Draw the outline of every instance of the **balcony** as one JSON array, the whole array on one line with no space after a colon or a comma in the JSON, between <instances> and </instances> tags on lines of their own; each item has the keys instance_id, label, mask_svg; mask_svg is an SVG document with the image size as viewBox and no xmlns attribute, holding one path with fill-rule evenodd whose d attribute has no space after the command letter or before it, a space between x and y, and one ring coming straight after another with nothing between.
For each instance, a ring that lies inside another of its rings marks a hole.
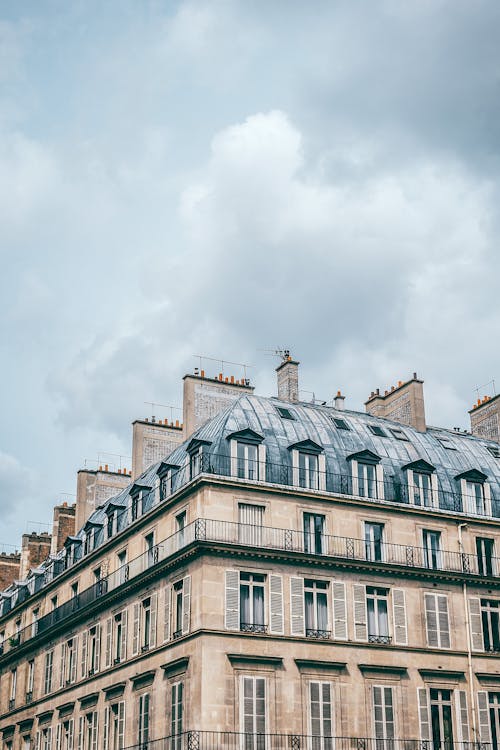
<instances>
[{"instance_id":1,"label":"balcony","mask_svg":"<svg viewBox=\"0 0 500 750\"><path fill-rule=\"evenodd\" d=\"M373 643L387 645L391 645L391 637L388 635L372 634L368 633L368 642Z\"/></svg>"},{"instance_id":2,"label":"balcony","mask_svg":"<svg viewBox=\"0 0 500 750\"><path fill-rule=\"evenodd\" d=\"M26 704L28 704L32 702L33 700L33 693L32 691L28 691L26 694L25 699Z\"/></svg>"},{"instance_id":3,"label":"balcony","mask_svg":"<svg viewBox=\"0 0 500 750\"><path fill-rule=\"evenodd\" d=\"M250 633L258 633L265 634L268 630L267 625L262 624L258 623L245 623L241 622L240 625L240 631Z\"/></svg>"},{"instance_id":4,"label":"balcony","mask_svg":"<svg viewBox=\"0 0 500 750\"><path fill-rule=\"evenodd\" d=\"M331 638L331 631L327 630L306 628L305 634L307 638L319 640L327 640Z\"/></svg>"}]
</instances>

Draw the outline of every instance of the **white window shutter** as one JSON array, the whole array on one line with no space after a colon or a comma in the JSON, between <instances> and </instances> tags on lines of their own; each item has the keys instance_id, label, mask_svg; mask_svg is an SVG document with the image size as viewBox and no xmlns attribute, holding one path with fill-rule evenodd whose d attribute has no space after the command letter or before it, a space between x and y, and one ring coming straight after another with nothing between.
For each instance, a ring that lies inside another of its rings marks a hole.
<instances>
[{"instance_id":1,"label":"white window shutter","mask_svg":"<svg viewBox=\"0 0 500 750\"><path fill-rule=\"evenodd\" d=\"M60 672L60 688L64 687L65 683L66 659L66 652L67 648L66 643L62 643L61 646Z\"/></svg>"},{"instance_id":2,"label":"white window shutter","mask_svg":"<svg viewBox=\"0 0 500 750\"><path fill-rule=\"evenodd\" d=\"M491 743L491 732L489 716L488 695L488 691L477 691L477 699L479 722L480 739L482 743Z\"/></svg>"},{"instance_id":3,"label":"white window shutter","mask_svg":"<svg viewBox=\"0 0 500 750\"><path fill-rule=\"evenodd\" d=\"M109 730L110 732L109 723L109 713L110 711L109 706L106 706L104 710L103 734L103 750L109 750Z\"/></svg>"},{"instance_id":4,"label":"white window shutter","mask_svg":"<svg viewBox=\"0 0 500 750\"><path fill-rule=\"evenodd\" d=\"M281 575L273 574L269 574L269 590L270 616L269 620L270 624L270 632L275 634L284 635L284 630L283 594L283 580Z\"/></svg>"},{"instance_id":5,"label":"white window shutter","mask_svg":"<svg viewBox=\"0 0 500 750\"><path fill-rule=\"evenodd\" d=\"M94 710L93 714L92 729L92 746L91 750L97 750L98 738L98 712Z\"/></svg>"},{"instance_id":6,"label":"white window shutter","mask_svg":"<svg viewBox=\"0 0 500 750\"><path fill-rule=\"evenodd\" d=\"M482 626L480 597L469 597L468 601L470 630L471 636L471 646L473 651L483 651L484 649Z\"/></svg>"},{"instance_id":7,"label":"white window shutter","mask_svg":"<svg viewBox=\"0 0 500 750\"><path fill-rule=\"evenodd\" d=\"M56 750L61 750L61 735L62 727L60 721L57 725L56 732Z\"/></svg>"},{"instance_id":8,"label":"white window shutter","mask_svg":"<svg viewBox=\"0 0 500 750\"><path fill-rule=\"evenodd\" d=\"M430 716L428 692L426 688L418 688L419 723L420 725L420 737L422 741L430 741Z\"/></svg>"},{"instance_id":9,"label":"white window shutter","mask_svg":"<svg viewBox=\"0 0 500 750\"><path fill-rule=\"evenodd\" d=\"M52 748L52 727L48 727L46 731L47 731L47 750L51 750Z\"/></svg>"},{"instance_id":10,"label":"white window shutter","mask_svg":"<svg viewBox=\"0 0 500 750\"><path fill-rule=\"evenodd\" d=\"M35 736L35 750L40 750L40 732L38 729Z\"/></svg>"},{"instance_id":11,"label":"white window shutter","mask_svg":"<svg viewBox=\"0 0 500 750\"><path fill-rule=\"evenodd\" d=\"M84 717L80 715L79 720L78 742L78 750L84 750Z\"/></svg>"},{"instance_id":12,"label":"white window shutter","mask_svg":"<svg viewBox=\"0 0 500 750\"><path fill-rule=\"evenodd\" d=\"M128 610L124 609L121 614L122 616L121 646L120 650L121 658L124 661L127 657L127 647L128 615Z\"/></svg>"},{"instance_id":13,"label":"white window shutter","mask_svg":"<svg viewBox=\"0 0 500 750\"><path fill-rule=\"evenodd\" d=\"M354 615L354 619L355 639L359 641L368 641L367 624L366 591L364 585L358 584L353 584Z\"/></svg>"},{"instance_id":14,"label":"white window shutter","mask_svg":"<svg viewBox=\"0 0 500 750\"><path fill-rule=\"evenodd\" d=\"M118 724L117 731L118 729L117 746L117 750L122 750L124 746L125 719L125 702L121 701L118 705Z\"/></svg>"},{"instance_id":15,"label":"white window shutter","mask_svg":"<svg viewBox=\"0 0 500 750\"><path fill-rule=\"evenodd\" d=\"M139 653L140 631L140 603L136 602L133 606L133 621L132 644L132 655L136 655Z\"/></svg>"},{"instance_id":16,"label":"white window shutter","mask_svg":"<svg viewBox=\"0 0 500 750\"><path fill-rule=\"evenodd\" d=\"M74 744L74 720L72 717L69 721L68 734L68 749L66 750L73 750Z\"/></svg>"},{"instance_id":17,"label":"white window shutter","mask_svg":"<svg viewBox=\"0 0 500 750\"><path fill-rule=\"evenodd\" d=\"M292 449L291 453L292 455L292 483L294 487L299 487L299 453L297 449Z\"/></svg>"},{"instance_id":18,"label":"white window shutter","mask_svg":"<svg viewBox=\"0 0 500 750\"><path fill-rule=\"evenodd\" d=\"M305 623L304 600L304 582L302 578L298 577L290 577L290 584L291 616L291 635L296 636L305 636Z\"/></svg>"},{"instance_id":19,"label":"white window shutter","mask_svg":"<svg viewBox=\"0 0 500 750\"><path fill-rule=\"evenodd\" d=\"M385 496L384 487L384 473L382 464L378 463L376 466L376 473L377 487L376 494L377 498L383 500Z\"/></svg>"},{"instance_id":20,"label":"white window shutter","mask_svg":"<svg viewBox=\"0 0 500 750\"><path fill-rule=\"evenodd\" d=\"M231 470L231 476L236 478L237 474L237 454L238 444L236 439L232 439L230 442L230 448Z\"/></svg>"},{"instance_id":21,"label":"white window shutter","mask_svg":"<svg viewBox=\"0 0 500 750\"><path fill-rule=\"evenodd\" d=\"M318 456L318 468L319 476L318 489L321 491L326 491L326 458L324 453L320 453Z\"/></svg>"},{"instance_id":22,"label":"white window shutter","mask_svg":"<svg viewBox=\"0 0 500 750\"><path fill-rule=\"evenodd\" d=\"M484 499L485 509L485 513L488 517L492 515L491 502L491 493L490 484L485 481L483 485Z\"/></svg>"},{"instance_id":23,"label":"white window shutter","mask_svg":"<svg viewBox=\"0 0 500 750\"><path fill-rule=\"evenodd\" d=\"M434 471L431 475L431 499L432 507L437 508L439 507L439 497L438 480L437 475Z\"/></svg>"},{"instance_id":24,"label":"white window shutter","mask_svg":"<svg viewBox=\"0 0 500 750\"><path fill-rule=\"evenodd\" d=\"M438 605L438 614L439 632L440 648L450 648L451 643L450 640L450 632L448 608L448 598L444 595L437 595Z\"/></svg>"},{"instance_id":25,"label":"white window shutter","mask_svg":"<svg viewBox=\"0 0 500 750\"><path fill-rule=\"evenodd\" d=\"M424 596L427 640L427 645L435 648L439 646L438 626L437 609L436 595L427 593Z\"/></svg>"},{"instance_id":26,"label":"white window shutter","mask_svg":"<svg viewBox=\"0 0 500 750\"><path fill-rule=\"evenodd\" d=\"M407 645L408 641L407 628L407 623L405 597L405 591L402 589L396 588L392 590L393 615L394 627L394 642L398 645Z\"/></svg>"},{"instance_id":27,"label":"white window shutter","mask_svg":"<svg viewBox=\"0 0 500 750\"><path fill-rule=\"evenodd\" d=\"M101 645L101 627L99 623L96 626L96 633L95 637L96 641L95 648L95 671L99 673L100 667Z\"/></svg>"},{"instance_id":28,"label":"white window shutter","mask_svg":"<svg viewBox=\"0 0 500 750\"><path fill-rule=\"evenodd\" d=\"M191 576L186 576L183 580L183 596L182 629L182 633L186 634L190 632L191 620Z\"/></svg>"},{"instance_id":29,"label":"white window shutter","mask_svg":"<svg viewBox=\"0 0 500 750\"><path fill-rule=\"evenodd\" d=\"M465 478L463 478L460 480L463 511L466 513L472 512L470 507L471 503L469 498L467 494L467 482Z\"/></svg>"},{"instance_id":30,"label":"white window shutter","mask_svg":"<svg viewBox=\"0 0 500 750\"><path fill-rule=\"evenodd\" d=\"M239 572L235 570L226 570L225 575L225 628L229 630L239 630L240 626L239 598Z\"/></svg>"},{"instance_id":31,"label":"white window shutter","mask_svg":"<svg viewBox=\"0 0 500 750\"><path fill-rule=\"evenodd\" d=\"M87 630L83 632L82 637L81 662L81 677L83 678L87 677L87 652L88 634Z\"/></svg>"},{"instance_id":32,"label":"white window shutter","mask_svg":"<svg viewBox=\"0 0 500 750\"><path fill-rule=\"evenodd\" d=\"M105 668L110 668L112 661L112 638L113 620L111 617L106 620L105 646L105 659L104 664Z\"/></svg>"},{"instance_id":33,"label":"white window shutter","mask_svg":"<svg viewBox=\"0 0 500 750\"><path fill-rule=\"evenodd\" d=\"M356 460L352 460L351 463L352 488L352 495L357 496L359 495L359 488L358 467L358 463Z\"/></svg>"},{"instance_id":34,"label":"white window shutter","mask_svg":"<svg viewBox=\"0 0 500 750\"><path fill-rule=\"evenodd\" d=\"M266 481L266 447L264 443L260 443L258 447L258 460L259 464L258 471L258 477L259 481Z\"/></svg>"},{"instance_id":35,"label":"white window shutter","mask_svg":"<svg viewBox=\"0 0 500 750\"><path fill-rule=\"evenodd\" d=\"M344 582L334 581L332 585L333 607L333 638L340 640L348 640L347 617L346 594L346 587Z\"/></svg>"},{"instance_id":36,"label":"white window shutter","mask_svg":"<svg viewBox=\"0 0 500 750\"><path fill-rule=\"evenodd\" d=\"M163 638L164 642L170 641L171 630L171 586L167 583L164 589L164 633Z\"/></svg>"},{"instance_id":37,"label":"white window shutter","mask_svg":"<svg viewBox=\"0 0 500 750\"><path fill-rule=\"evenodd\" d=\"M465 691L461 690L455 690L455 705L457 720L457 725L459 728L462 743L469 743L469 725L467 701L467 695Z\"/></svg>"},{"instance_id":38,"label":"white window shutter","mask_svg":"<svg viewBox=\"0 0 500 750\"><path fill-rule=\"evenodd\" d=\"M414 482L414 473L412 469L407 469L406 473L407 477L408 497L409 504L414 505L415 501Z\"/></svg>"},{"instance_id":39,"label":"white window shutter","mask_svg":"<svg viewBox=\"0 0 500 750\"><path fill-rule=\"evenodd\" d=\"M70 682L73 683L77 680L77 670L78 648L78 636L74 636L73 641L73 658L71 662L71 673L69 676Z\"/></svg>"},{"instance_id":40,"label":"white window shutter","mask_svg":"<svg viewBox=\"0 0 500 750\"><path fill-rule=\"evenodd\" d=\"M156 645L157 621L157 594L156 592L151 595L151 610L150 625L149 642L150 648L154 648Z\"/></svg>"}]
</instances>

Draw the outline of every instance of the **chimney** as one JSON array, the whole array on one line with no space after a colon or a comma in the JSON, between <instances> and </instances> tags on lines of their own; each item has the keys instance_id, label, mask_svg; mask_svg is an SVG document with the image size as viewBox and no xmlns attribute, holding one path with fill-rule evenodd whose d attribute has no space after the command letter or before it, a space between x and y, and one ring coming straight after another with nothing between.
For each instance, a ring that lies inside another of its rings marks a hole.
<instances>
[{"instance_id":1,"label":"chimney","mask_svg":"<svg viewBox=\"0 0 500 750\"><path fill-rule=\"evenodd\" d=\"M299 401L298 372L299 362L294 360L287 353L285 360L276 368L278 389L278 396L279 400L295 403Z\"/></svg>"},{"instance_id":2,"label":"chimney","mask_svg":"<svg viewBox=\"0 0 500 750\"><path fill-rule=\"evenodd\" d=\"M500 443L500 393L492 397L486 396L482 399L478 399L469 412L471 424L471 430L472 434L478 437Z\"/></svg>"},{"instance_id":3,"label":"chimney","mask_svg":"<svg viewBox=\"0 0 500 750\"><path fill-rule=\"evenodd\" d=\"M338 390L336 395L334 399L334 405L337 410L344 410L344 406L345 396L342 395L340 390Z\"/></svg>"},{"instance_id":4,"label":"chimney","mask_svg":"<svg viewBox=\"0 0 500 750\"><path fill-rule=\"evenodd\" d=\"M39 565L49 556L51 548L51 536L45 532L39 534L34 532L22 534L22 543L20 565L20 571L19 575L21 579L25 578L31 568Z\"/></svg>"},{"instance_id":5,"label":"chimney","mask_svg":"<svg viewBox=\"0 0 500 750\"><path fill-rule=\"evenodd\" d=\"M370 415L389 419L411 426L421 432L426 432L425 407L423 389L423 380L418 379L417 373L413 373L413 377L405 382L400 381L385 391L384 396L380 395L380 390L373 391L365 404L366 412Z\"/></svg>"}]
</instances>

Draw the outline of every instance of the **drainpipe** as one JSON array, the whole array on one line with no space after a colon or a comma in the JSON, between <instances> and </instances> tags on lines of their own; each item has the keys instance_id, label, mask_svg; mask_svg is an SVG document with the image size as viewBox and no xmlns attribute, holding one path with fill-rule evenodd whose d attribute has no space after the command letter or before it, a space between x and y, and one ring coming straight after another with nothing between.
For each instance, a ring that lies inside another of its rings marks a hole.
<instances>
[{"instance_id":1,"label":"drainpipe","mask_svg":"<svg viewBox=\"0 0 500 750\"><path fill-rule=\"evenodd\" d=\"M469 697L471 705L472 727L474 742L478 740L477 734L476 711L476 707L474 698L473 681L472 653L471 646L471 628L469 616L469 611L467 597L467 585L465 580L462 585L466 627L467 647L468 670L469 680ZM468 525L465 522L458 524L458 541L460 553L463 555L464 551L462 539L462 529L466 529Z\"/></svg>"}]
</instances>

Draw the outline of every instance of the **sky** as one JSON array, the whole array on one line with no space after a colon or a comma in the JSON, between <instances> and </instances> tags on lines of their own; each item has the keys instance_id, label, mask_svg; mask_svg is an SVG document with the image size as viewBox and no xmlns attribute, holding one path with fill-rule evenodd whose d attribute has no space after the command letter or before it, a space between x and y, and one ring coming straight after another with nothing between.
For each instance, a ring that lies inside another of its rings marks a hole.
<instances>
[{"instance_id":1,"label":"sky","mask_svg":"<svg viewBox=\"0 0 500 750\"><path fill-rule=\"evenodd\" d=\"M246 363L258 394L274 395L276 358L267 351L287 347L300 362L301 398L329 400L341 388L348 408L360 409L373 388L384 389L416 371L425 381L427 421L432 425L468 427L468 411L476 397L500 388L500 232L500 4L495 0L270 0L71 0L0 0L0 547L12 552L24 532L49 528L54 503L74 500L77 470L100 461L130 467L132 420L152 414L146 401L181 407L181 377L199 364L194 354ZM219 363L205 360L207 375L220 372ZM224 372L242 377L241 367L230 365ZM156 417L170 416L170 409L156 407Z\"/></svg>"}]
</instances>

